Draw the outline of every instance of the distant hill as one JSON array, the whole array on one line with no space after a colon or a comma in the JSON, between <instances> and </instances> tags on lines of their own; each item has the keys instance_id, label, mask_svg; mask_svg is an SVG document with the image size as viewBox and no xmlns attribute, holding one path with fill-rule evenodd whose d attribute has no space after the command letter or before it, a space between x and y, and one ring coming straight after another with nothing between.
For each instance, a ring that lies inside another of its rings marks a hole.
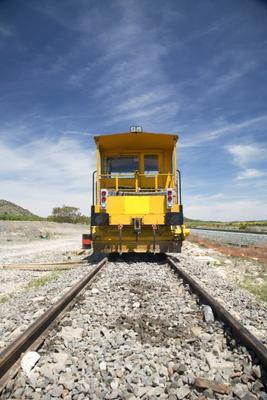
<instances>
[{"instance_id":1,"label":"distant hill","mask_svg":"<svg viewBox=\"0 0 267 400\"><path fill-rule=\"evenodd\" d=\"M15 216L37 217L39 217L35 215L28 210L16 204L6 200L0 199L0 216L6 216L10 215Z\"/></svg>"},{"instance_id":2,"label":"distant hill","mask_svg":"<svg viewBox=\"0 0 267 400\"><path fill-rule=\"evenodd\" d=\"M193 222L196 220L188 218L184 216L184 221L187 222Z\"/></svg>"},{"instance_id":3,"label":"distant hill","mask_svg":"<svg viewBox=\"0 0 267 400\"><path fill-rule=\"evenodd\" d=\"M251 232L258 232L265 233L267 225L267 220L241 221L211 221L197 220L185 218L185 223L188 228L199 228L199 229L203 228L214 229L233 230Z\"/></svg>"}]
</instances>

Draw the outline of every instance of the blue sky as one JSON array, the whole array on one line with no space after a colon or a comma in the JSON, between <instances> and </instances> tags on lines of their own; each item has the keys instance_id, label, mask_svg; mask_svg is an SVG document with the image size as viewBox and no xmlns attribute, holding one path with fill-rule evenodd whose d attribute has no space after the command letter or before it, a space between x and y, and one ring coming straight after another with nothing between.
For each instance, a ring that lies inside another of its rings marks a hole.
<instances>
[{"instance_id":1,"label":"blue sky","mask_svg":"<svg viewBox=\"0 0 267 400\"><path fill-rule=\"evenodd\" d=\"M79 206L84 213L89 213L91 180L89 174L94 168L94 134L128 131L130 125L142 125L145 131L179 133L179 166L182 171L185 214L190 218L225 220L267 218L267 2L258 0L166 0L56 0L1 0L0 8L0 197L17 203L41 215L48 215L54 206L65 204Z\"/></svg>"}]
</instances>

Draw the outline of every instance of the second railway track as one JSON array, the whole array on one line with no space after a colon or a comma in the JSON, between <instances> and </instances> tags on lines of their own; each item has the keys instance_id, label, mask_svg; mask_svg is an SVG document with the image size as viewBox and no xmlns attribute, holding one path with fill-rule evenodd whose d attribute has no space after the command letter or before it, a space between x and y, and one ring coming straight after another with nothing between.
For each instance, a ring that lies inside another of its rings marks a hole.
<instances>
[{"instance_id":1,"label":"second railway track","mask_svg":"<svg viewBox=\"0 0 267 400\"><path fill-rule=\"evenodd\" d=\"M163 260L146 262L139 258L129 259L121 259L108 263L108 268L100 269L91 287L78 298L59 323L55 326L38 351L40 358L34 368L28 373L20 371L14 380L9 382L2 394L2 398L39 399L129 399L196 399L203 395L210 398L238 398L246 400L263 399L267 397L264 381L266 377L263 366L266 362L266 348L254 338L250 338L255 345L254 352L250 353L238 340L240 329L234 330L234 337L227 326L218 321L210 322L203 320L203 305L198 303L200 298L205 305L209 300L198 287L197 295L191 293L195 290L194 284L189 288L186 276L177 276L177 260ZM214 313L222 318L222 308L218 311L214 302ZM4 358L8 353L7 349L1 356L1 367L4 367ZM172 264L173 269L167 267L167 263ZM247 332L243 330L244 336L250 336ZM251 349L251 341L246 343Z\"/></svg>"}]
</instances>

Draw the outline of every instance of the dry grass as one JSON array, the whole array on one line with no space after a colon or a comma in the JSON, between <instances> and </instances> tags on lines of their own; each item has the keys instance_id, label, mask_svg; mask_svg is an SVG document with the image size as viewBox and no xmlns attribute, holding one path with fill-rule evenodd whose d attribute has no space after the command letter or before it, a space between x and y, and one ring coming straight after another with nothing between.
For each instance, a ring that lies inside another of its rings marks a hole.
<instances>
[{"instance_id":1,"label":"dry grass","mask_svg":"<svg viewBox=\"0 0 267 400\"><path fill-rule=\"evenodd\" d=\"M242 276L240 282L239 280L239 285L259 298L267 303L267 277L266 273L267 269L267 244L258 246L253 246L245 247L226 245L221 244L202 238L197 235L191 234L189 240L194 243L207 248L211 248L225 255L235 257L247 259L257 260L261 264L260 270L257 274L257 279L255 279L255 274L253 275L250 270Z\"/></svg>"},{"instance_id":2,"label":"dry grass","mask_svg":"<svg viewBox=\"0 0 267 400\"><path fill-rule=\"evenodd\" d=\"M3 296L0 296L0 304L3 304L9 300L9 296L5 295L1 295Z\"/></svg>"},{"instance_id":3,"label":"dry grass","mask_svg":"<svg viewBox=\"0 0 267 400\"><path fill-rule=\"evenodd\" d=\"M241 288L242 287L252 293L258 297L262 300L266 302L267 302L267 280L266 278L262 280L262 283L255 283L255 281L251 278L246 277L244 280L241 284Z\"/></svg>"},{"instance_id":4,"label":"dry grass","mask_svg":"<svg viewBox=\"0 0 267 400\"><path fill-rule=\"evenodd\" d=\"M56 270L42 277L32 280L27 284L26 288L32 289L33 288L38 288L43 286L58 278L58 277L62 271L61 271Z\"/></svg>"}]
</instances>

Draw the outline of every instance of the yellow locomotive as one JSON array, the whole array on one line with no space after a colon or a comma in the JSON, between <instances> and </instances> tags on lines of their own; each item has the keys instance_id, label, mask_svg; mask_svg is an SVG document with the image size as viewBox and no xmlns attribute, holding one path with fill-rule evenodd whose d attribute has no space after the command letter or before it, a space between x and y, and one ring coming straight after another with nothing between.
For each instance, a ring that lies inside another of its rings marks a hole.
<instances>
[{"instance_id":1,"label":"yellow locomotive","mask_svg":"<svg viewBox=\"0 0 267 400\"><path fill-rule=\"evenodd\" d=\"M178 139L178 135L149 133L143 132L141 127L131 127L131 132L115 134L95 136L97 159L97 169L93 172L91 222L91 235L94 251L107 253L114 252L122 253L127 252L180 252L182 242L189 233L183 223L183 209L181 201L181 178L180 171L176 169L176 143Z\"/></svg>"}]
</instances>

